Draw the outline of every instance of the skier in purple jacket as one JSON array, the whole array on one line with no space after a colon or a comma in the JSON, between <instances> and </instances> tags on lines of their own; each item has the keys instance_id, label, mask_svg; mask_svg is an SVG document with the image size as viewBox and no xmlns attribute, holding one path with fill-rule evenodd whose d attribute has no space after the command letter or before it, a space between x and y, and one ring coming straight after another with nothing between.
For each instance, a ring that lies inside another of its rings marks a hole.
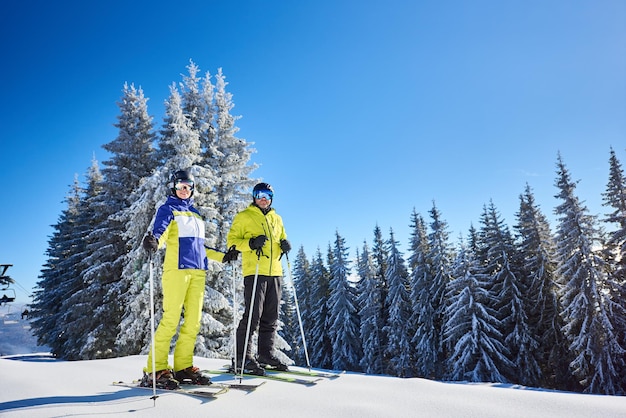
<instances>
[{"instance_id":1,"label":"skier in purple jacket","mask_svg":"<svg viewBox=\"0 0 626 418\"><path fill-rule=\"evenodd\" d=\"M166 202L157 211L152 232L147 234L143 241L143 246L148 252L153 252L162 247L166 247L163 265L162 285L163 301L163 315L154 336L154 355L156 383L159 388L174 389L178 387L179 383L210 384L210 378L200 373L199 368L193 366L193 358L196 338L199 331L203 302L208 258L220 262L224 260L225 254L217 250L205 247L205 223L199 212L193 205L194 178L186 169L174 172L169 184L170 192ZM151 347L141 385L151 387L153 374L152 363L153 348ZM177 329L184 308L184 318L174 350L173 367L169 365L168 358L171 341Z\"/></svg>"}]
</instances>

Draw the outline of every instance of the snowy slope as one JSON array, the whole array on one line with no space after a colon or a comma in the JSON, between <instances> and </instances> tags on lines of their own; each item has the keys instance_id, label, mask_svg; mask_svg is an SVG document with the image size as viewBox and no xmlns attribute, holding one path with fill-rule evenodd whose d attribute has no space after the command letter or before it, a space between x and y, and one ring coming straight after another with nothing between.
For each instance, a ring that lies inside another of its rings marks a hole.
<instances>
[{"instance_id":1,"label":"snowy slope","mask_svg":"<svg viewBox=\"0 0 626 418\"><path fill-rule=\"evenodd\" d=\"M135 356L113 359L71 362L57 361L43 353L39 355L11 355L0 358L0 417L53 417L66 416L193 417L201 416L220 417L315 417L365 418L370 417L563 417L571 418L584 417L626 417L626 397L618 397L564 393L515 387L509 385L444 383L422 379L403 379L391 377L346 374L334 380L325 380L311 387L281 382L268 381L254 392L248 393L232 389L215 400L208 400L172 393L161 393L155 401L151 400L152 391L111 386L112 381L138 379L147 356ZM24 330L13 322L2 322L4 343L9 344L12 338L23 339L17 332L7 332L7 327ZM226 362L222 359L196 358L196 365L204 369L218 368Z\"/></svg>"},{"instance_id":2,"label":"snowy slope","mask_svg":"<svg viewBox=\"0 0 626 418\"><path fill-rule=\"evenodd\" d=\"M36 338L31 335L31 328L30 324L26 319L22 319L21 313L25 305L13 304L0 305L0 356L12 354L30 353L42 351L47 351L48 347L41 347L37 345Z\"/></svg>"}]
</instances>

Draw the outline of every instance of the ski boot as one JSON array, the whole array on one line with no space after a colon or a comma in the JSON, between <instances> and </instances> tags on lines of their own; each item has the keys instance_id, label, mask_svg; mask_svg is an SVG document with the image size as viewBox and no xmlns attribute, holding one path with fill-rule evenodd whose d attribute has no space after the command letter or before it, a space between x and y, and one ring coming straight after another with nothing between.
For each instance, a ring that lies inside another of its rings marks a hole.
<instances>
[{"instance_id":1,"label":"ski boot","mask_svg":"<svg viewBox=\"0 0 626 418\"><path fill-rule=\"evenodd\" d=\"M205 385L211 385L210 377L201 373L198 367L191 366L185 369L174 372L174 378L182 384Z\"/></svg>"},{"instance_id":2,"label":"ski boot","mask_svg":"<svg viewBox=\"0 0 626 418\"><path fill-rule=\"evenodd\" d=\"M280 371L288 371L288 366L282 362L274 356L270 355L270 356L258 356L258 362L261 366L265 368L269 367L271 370Z\"/></svg>"},{"instance_id":3,"label":"ski boot","mask_svg":"<svg viewBox=\"0 0 626 418\"><path fill-rule=\"evenodd\" d=\"M251 358L248 358L244 366L243 373L246 374L261 376L266 376L265 369L261 367L259 363L255 360ZM234 360L229 368L229 372L236 374L241 374L241 367L236 366Z\"/></svg>"},{"instance_id":4,"label":"ski boot","mask_svg":"<svg viewBox=\"0 0 626 418\"><path fill-rule=\"evenodd\" d=\"M179 383L173 376L170 370L165 369L156 372L156 387L160 389L172 390L176 390L180 387ZM152 379L153 375L152 372L144 372L143 377L140 383L140 386L145 387L153 387Z\"/></svg>"}]
</instances>

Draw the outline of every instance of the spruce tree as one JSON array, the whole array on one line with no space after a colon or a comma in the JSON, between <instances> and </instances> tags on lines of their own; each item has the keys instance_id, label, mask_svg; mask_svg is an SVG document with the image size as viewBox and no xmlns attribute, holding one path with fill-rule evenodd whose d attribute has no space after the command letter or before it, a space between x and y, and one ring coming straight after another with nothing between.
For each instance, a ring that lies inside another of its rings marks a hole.
<instances>
[{"instance_id":1,"label":"spruce tree","mask_svg":"<svg viewBox=\"0 0 626 418\"><path fill-rule=\"evenodd\" d=\"M301 361L299 354L301 345L297 345L300 339L299 325L294 302L292 285L285 280L281 282L282 296L282 302L280 306L279 317L279 326L277 333L280 337L280 341L284 341L283 349L287 347L291 350L290 355L295 364L307 364ZM286 355L281 359L284 361L289 361Z\"/></svg>"},{"instance_id":2,"label":"spruce tree","mask_svg":"<svg viewBox=\"0 0 626 418\"><path fill-rule=\"evenodd\" d=\"M489 301L490 297L487 287L489 277L483 273L484 267L477 254L479 249L476 244L479 240L477 231L471 227L467 246L461 240L458 253L453 263L452 272L452 279L448 284L446 291L448 302L445 309L444 342L450 351L446 364L446 378L455 381L486 382L496 382L505 381L498 367L498 360L505 348L502 341L503 337L498 328L498 319Z\"/></svg>"},{"instance_id":3,"label":"spruce tree","mask_svg":"<svg viewBox=\"0 0 626 418\"><path fill-rule=\"evenodd\" d=\"M428 240L428 234L426 225L422 216L418 214L413 210L411 225L412 230L410 244L409 270L410 270L409 280L411 311L411 316L409 320L408 332L411 337L411 343L414 350L413 356L415 360L415 372L417 376L428 378L434 378L435 361L437 353L425 339L433 329L429 288L432 282L432 273L431 262L429 258L431 251Z\"/></svg>"},{"instance_id":4,"label":"spruce tree","mask_svg":"<svg viewBox=\"0 0 626 418\"><path fill-rule=\"evenodd\" d=\"M607 244L608 260L610 264L610 274L606 289L610 297L610 308L612 321L618 341L626 342L626 178L623 171L622 166L613 149L610 149L609 180L604 194L604 206L612 208L612 212L606 215L605 221L616 228L610 232ZM620 367L622 371L618 374L623 377L621 385L622 393L626 390L626 358L623 358Z\"/></svg>"},{"instance_id":5,"label":"spruce tree","mask_svg":"<svg viewBox=\"0 0 626 418\"><path fill-rule=\"evenodd\" d=\"M512 381L516 380L514 360L517 356L518 348L523 350L526 346L515 346L516 342L526 344L529 337L519 281L513 264L514 256L513 238L494 205L491 201L489 207L485 206L481 218L482 226L479 233L479 254L483 268L483 272L487 278L487 288L488 298L486 302L492 309L498 321L498 336L501 340L503 351L494 351L492 361L496 368L493 375L498 377L498 382Z\"/></svg>"},{"instance_id":6,"label":"spruce tree","mask_svg":"<svg viewBox=\"0 0 626 418\"><path fill-rule=\"evenodd\" d=\"M48 346L54 355L62 359L66 358L64 353L66 338L64 317L66 313L62 309L64 301L71 296L72 290L79 279L76 269L74 254L83 248L83 236L78 233L79 229L78 219L80 214L79 208L83 191L76 177L66 199L67 207L60 216L58 221L53 227L54 231L48 242L47 259L39 277L31 309L33 334L37 337L39 345Z\"/></svg>"},{"instance_id":7,"label":"spruce tree","mask_svg":"<svg viewBox=\"0 0 626 418\"><path fill-rule=\"evenodd\" d=\"M385 277L387 278L388 288L387 298L385 304L388 310L386 323L384 329L388 339L386 349L386 354L389 359L389 372L395 376L408 377L413 377L410 338L406 328L410 315L410 307L408 285L408 272L402 255L398 248L399 244L394 237L392 229L386 248L389 255L386 265Z\"/></svg>"},{"instance_id":8,"label":"spruce tree","mask_svg":"<svg viewBox=\"0 0 626 418\"><path fill-rule=\"evenodd\" d=\"M332 345L329 326L330 316L329 308L330 306L330 273L328 269L324 264L321 252L318 247L316 254L310 263L311 279L311 288L310 292L312 304L310 312L307 316L309 319L309 326L311 336L309 345L311 365L315 367L328 368L332 368Z\"/></svg>"},{"instance_id":9,"label":"spruce tree","mask_svg":"<svg viewBox=\"0 0 626 418\"><path fill-rule=\"evenodd\" d=\"M450 280L452 250L449 243L449 235L446 222L441 219L441 215L434 203L430 213L432 221L430 225L431 232L428 236L428 253L426 258L429 263L429 280L426 284L424 291L421 295L421 304L420 326L417 330L416 335L418 357L416 361L419 369L426 377L441 378L443 371L445 354L443 344L443 328L445 304L444 298L447 284Z\"/></svg>"},{"instance_id":10,"label":"spruce tree","mask_svg":"<svg viewBox=\"0 0 626 418\"><path fill-rule=\"evenodd\" d=\"M118 351L115 342L120 329L120 323L125 307L122 300L127 288L127 282L123 277L124 266L128 263L128 252L132 248L125 223L120 215L131 206L137 189L141 187L145 178L149 176L156 166L153 144L154 136L152 118L148 114L147 101L141 88L137 89L132 85L125 84L122 97L118 104L120 111L117 124L118 136L112 141L102 147L113 155L102 163L106 167L101 170L103 176L101 193L90 198L88 203L91 213L96 214L101 220L87 236L88 254L84 261L90 266L83 272L83 280L97 292L92 293L92 304L97 307L93 315L93 321L95 325L89 333L88 340L82 351L88 357L107 357L119 355L133 354L137 352Z\"/></svg>"},{"instance_id":11,"label":"spruce tree","mask_svg":"<svg viewBox=\"0 0 626 418\"><path fill-rule=\"evenodd\" d=\"M388 289L388 285L385 273L387 269L387 262L389 255L388 256L386 245L380 227L376 224L374 231L374 236L372 248L372 254L376 276L376 281L380 290L381 296L380 296L383 303L381 306L380 318L383 325L387 323L388 308L385 304L387 300ZM380 337L384 354L385 353L388 339L383 327ZM389 360L385 354L383 361L383 366L385 371L389 370Z\"/></svg>"},{"instance_id":12,"label":"spruce tree","mask_svg":"<svg viewBox=\"0 0 626 418\"><path fill-rule=\"evenodd\" d=\"M295 363L301 365L307 365L307 357L304 350L306 342L310 362L313 325L315 323L314 312L315 306L323 302L314 299L312 293L315 289L313 285L314 280L312 276L311 265L307 258L303 247L300 247L295 260L292 275L294 281L295 293L298 301L305 341L302 341L302 335L295 308L291 312L291 321L293 324L292 339L290 343L293 348L293 354Z\"/></svg>"},{"instance_id":13,"label":"spruce tree","mask_svg":"<svg viewBox=\"0 0 626 418\"><path fill-rule=\"evenodd\" d=\"M533 367L528 369L531 373L524 371L524 375L520 382L529 385L565 389L571 377L568 367L568 352L564 343L555 275L556 265L556 249L548 221L535 201L531 188L528 184L520 198L520 208L517 214L517 246L520 257L522 279L525 280L527 292L526 299L526 308L530 333L537 341L538 345L533 354L541 372L536 372Z\"/></svg>"},{"instance_id":14,"label":"spruce tree","mask_svg":"<svg viewBox=\"0 0 626 418\"><path fill-rule=\"evenodd\" d=\"M589 214L588 210L575 194L576 182L572 181L560 153L557 162L557 177L555 183L560 192L555 196L562 202L555 208L555 213L558 217L557 236L558 275L561 282L560 300L563 306L564 331L574 360L569 364L585 393L616 394L621 393L621 378L619 374L624 352L611 319L611 306L610 295L605 292L608 287L607 278L607 267L599 249L603 246L595 217Z\"/></svg>"},{"instance_id":15,"label":"spruce tree","mask_svg":"<svg viewBox=\"0 0 626 418\"><path fill-rule=\"evenodd\" d=\"M211 167L218 181L215 186L214 191L216 198L217 216L215 220L216 226L216 245L226 245L226 236L235 215L248 204L252 201L250 191L256 180L250 178L250 173L258 167L250 162L251 156L255 151L248 142L236 136L239 129L236 125L236 121L241 117L232 115L231 111L234 106L231 93L226 90L228 84L220 68L215 76L216 80L211 129L214 138L205 147L203 162ZM204 89L207 90L206 97L212 97L207 91L213 87L206 81ZM277 194L278 202L280 202L280 192L278 189ZM214 148L212 152L207 151Z\"/></svg>"},{"instance_id":16,"label":"spruce tree","mask_svg":"<svg viewBox=\"0 0 626 418\"><path fill-rule=\"evenodd\" d=\"M362 342L363 352L363 356L360 362L360 366L363 371L369 374L384 374L384 369L383 359L384 359L383 347L381 343L381 337L383 324L381 314L383 303L381 292L380 284L376 279L376 273L372 255L366 243L364 243L362 252L357 257L357 266L360 290L357 303L359 308L360 324L360 337Z\"/></svg>"},{"instance_id":17,"label":"spruce tree","mask_svg":"<svg viewBox=\"0 0 626 418\"><path fill-rule=\"evenodd\" d=\"M102 300L107 289L102 287L99 282L84 282L82 272L91 267L88 261L89 252L84 238L98 225L104 220L101 214L90 207L91 199L96 197L102 192L102 176L97 162L94 158L87 174L87 183L80 201L76 221L76 231L80 245L72 250L73 254L67 261L72 264L74 273L66 279L73 284L68 293L68 297L64 300L60 309L63 313L62 323L64 328L64 358L71 360L110 357L114 351L110 348L100 347L103 351L93 352L88 350L95 345L89 339L89 333L100 324L94 323L93 311L101 308L93 304L94 300Z\"/></svg>"},{"instance_id":18,"label":"spruce tree","mask_svg":"<svg viewBox=\"0 0 626 418\"><path fill-rule=\"evenodd\" d=\"M183 76L183 81L179 83L178 89L181 93L181 100L182 110L186 117L189 121L193 130L198 133L199 140L202 148L207 149L215 138L210 138L210 134L212 129L210 122L212 115L210 106L212 101L210 95L206 95L203 89L203 83L210 80L210 74L207 73L206 77L203 81L199 77L200 68L191 60L186 67L188 74Z\"/></svg>"},{"instance_id":19,"label":"spruce tree","mask_svg":"<svg viewBox=\"0 0 626 418\"><path fill-rule=\"evenodd\" d=\"M350 262L348 258L348 249L345 245L345 239L336 232L334 245L332 253L332 260L329 264L330 277L329 322L329 334L332 345L332 367L337 370L343 370L360 371L359 365L362 355L357 307L354 286L349 282L350 270Z\"/></svg>"}]
</instances>

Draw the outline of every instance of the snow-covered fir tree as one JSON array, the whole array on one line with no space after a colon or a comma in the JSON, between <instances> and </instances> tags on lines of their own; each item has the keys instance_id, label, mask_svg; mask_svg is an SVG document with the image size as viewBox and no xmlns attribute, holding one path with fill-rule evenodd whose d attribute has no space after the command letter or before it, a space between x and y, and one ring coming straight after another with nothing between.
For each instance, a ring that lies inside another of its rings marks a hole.
<instances>
[{"instance_id":1,"label":"snow-covered fir tree","mask_svg":"<svg viewBox=\"0 0 626 418\"><path fill-rule=\"evenodd\" d=\"M385 349L389 362L389 371L392 375L402 377L412 377L413 363L412 365L410 337L407 332L406 326L410 317L410 306L408 284L408 273L404 259L398 248L399 244L394 238L393 230L391 230L386 249L389 256L386 263L385 276L387 280L388 288L385 304L388 311L387 318L384 329L388 339Z\"/></svg>"},{"instance_id":2,"label":"snow-covered fir tree","mask_svg":"<svg viewBox=\"0 0 626 418\"><path fill-rule=\"evenodd\" d=\"M234 217L244 206L252 202L250 191L257 180L250 178L250 173L257 168L257 164L251 164L250 159L255 150L251 148L252 144L236 136L239 129L235 124L240 117L231 115L231 111L234 106L231 93L226 91L227 83L220 67L215 77L216 81L214 98L212 127L211 132L215 134L213 140L205 147L208 151L209 145L213 151L204 153L203 162L212 168L218 180L213 191L216 196L217 216L215 220L216 226L216 245L225 245L227 233ZM208 77L204 83L205 97L212 97L211 91L213 87Z\"/></svg>"},{"instance_id":3,"label":"snow-covered fir tree","mask_svg":"<svg viewBox=\"0 0 626 418\"><path fill-rule=\"evenodd\" d=\"M350 262L348 256L348 249L345 244L345 239L336 232L332 255L332 261L329 265L330 275L330 297L328 301L329 311L329 334L332 345L332 367L337 370L344 370L359 371L362 354L358 314L356 304L356 294L354 285L349 281L350 271Z\"/></svg>"},{"instance_id":4,"label":"snow-covered fir tree","mask_svg":"<svg viewBox=\"0 0 626 418\"><path fill-rule=\"evenodd\" d=\"M178 88L181 93L181 98L182 110L186 117L189 121L193 130L198 133L198 137L202 147L206 150L213 148L209 145L215 140L212 134L212 127L210 121L212 117L212 112L210 106L212 103L211 91L208 96L200 84L208 80L210 84L210 74L207 73L206 77L203 81L199 77L200 68L191 59L189 63L186 67L188 74L182 76L183 81L179 83Z\"/></svg>"},{"instance_id":5,"label":"snow-covered fir tree","mask_svg":"<svg viewBox=\"0 0 626 418\"><path fill-rule=\"evenodd\" d=\"M514 366L512 371L503 355L501 370L506 370L509 380L525 384L536 384L541 374L538 362L534 356L538 344L530 329L526 312L527 302L527 285L521 278L521 268L518 264L518 258L512 235L497 211L492 201L483 216L484 228L482 237L483 243L487 248L488 272L491 277L489 290L495 303L494 307L501 322L501 331L505 337L504 342Z\"/></svg>"},{"instance_id":6,"label":"snow-covered fir tree","mask_svg":"<svg viewBox=\"0 0 626 418\"><path fill-rule=\"evenodd\" d=\"M413 301L419 313L418 326L412 340L416 345L416 368L420 376L438 378L442 376L444 367L443 330L446 286L450 280L452 251L449 241L449 235L446 222L442 218L434 203L430 213L432 221L430 225L431 232L428 236L428 245L419 249L428 251L423 259L427 263L419 270L425 270L424 281L417 281L420 291L415 293L420 299Z\"/></svg>"},{"instance_id":7,"label":"snow-covered fir tree","mask_svg":"<svg viewBox=\"0 0 626 418\"><path fill-rule=\"evenodd\" d=\"M383 328L380 334L381 346L384 352L383 367L385 371L389 370L389 360L387 356L385 348L388 340L384 327L387 322L388 314L388 308L386 305L388 290L388 285L385 273L387 269L387 261L389 257L386 244L380 227L376 225L373 232L374 234L372 249L372 255L375 271L375 279L380 289L382 303L381 308L380 318Z\"/></svg>"},{"instance_id":8,"label":"snow-covered fir tree","mask_svg":"<svg viewBox=\"0 0 626 418\"><path fill-rule=\"evenodd\" d=\"M131 354L125 351L118 352L115 343L124 309L121 299L127 288L127 283L123 278L123 271L128 251L131 247L124 222L119 217L120 213L129 207L133 200L134 191L143 183L143 179L151 174L156 165L153 146L154 136L152 118L148 113L147 101L141 88L137 89L133 85L124 84L122 99L118 103L120 110L117 123L118 135L113 141L102 146L112 155L110 159L103 161L102 178L102 192L89 199L88 205L91 212L102 219L87 237L89 254L84 261L89 267L83 272L83 279L94 291L90 292L95 309L92 316L94 325L89 333L87 345L81 349L85 356L92 358Z\"/></svg>"},{"instance_id":9,"label":"snow-covered fir tree","mask_svg":"<svg viewBox=\"0 0 626 418\"><path fill-rule=\"evenodd\" d=\"M615 229L610 232L606 245L606 248L610 253L609 261L613 264L611 271L616 282L621 283L626 283L626 178L623 171L622 166L613 149L611 148L609 162L609 179L603 197L603 205L611 209L611 213L605 215L605 222L611 224Z\"/></svg>"},{"instance_id":10,"label":"snow-covered fir tree","mask_svg":"<svg viewBox=\"0 0 626 418\"><path fill-rule=\"evenodd\" d=\"M415 360L414 367L416 375L422 377L432 377L434 373L436 353L428 344L423 344L422 341L428 333L433 331L432 323L428 324L421 322L433 319L429 314L431 306L429 299L429 287L432 282L432 275L431 263L428 257L431 251L429 246L427 228L423 217L414 210L411 217L411 233L408 263L409 271L409 281L411 312L411 316L408 323L407 330L411 338L411 344L414 351L413 356Z\"/></svg>"},{"instance_id":11,"label":"snow-covered fir tree","mask_svg":"<svg viewBox=\"0 0 626 418\"><path fill-rule=\"evenodd\" d=\"M102 300L107 290L98 282L85 282L81 273L91 266L87 261L89 253L84 238L98 225L104 220L101 214L89 207L92 198L100 195L102 188L102 176L96 159L94 158L86 177L87 183L80 201L76 221L76 232L81 246L73 248L72 254L67 261L73 265L74 274L67 276L67 284L72 283L68 293L68 297L64 300L60 309L64 314L60 322L64 329L64 340L63 357L67 359L85 359L108 356L112 354L113 350L101 352L90 352L89 349L95 346L94 342L89 340L90 331L97 325L93 323L94 300Z\"/></svg>"},{"instance_id":12,"label":"snow-covered fir tree","mask_svg":"<svg viewBox=\"0 0 626 418\"><path fill-rule=\"evenodd\" d=\"M77 223L79 217L81 197L83 190L76 177L68 195L65 200L67 207L60 216L58 221L53 227L54 231L48 242L48 249L46 250L47 260L41 271L30 312L31 316L35 318L32 322L33 333L37 338L39 345L46 345L50 347L52 353L60 358L64 358L64 347L67 340L64 335L65 325L63 318L66 313L61 309L65 300L71 296L71 290L79 275L76 269L76 260L73 256L75 250L81 251L84 245L83 236L78 233L80 229Z\"/></svg>"},{"instance_id":13,"label":"snow-covered fir tree","mask_svg":"<svg viewBox=\"0 0 626 418\"><path fill-rule=\"evenodd\" d=\"M513 360L515 356L515 348L512 338L519 338L514 333L519 322L526 324L525 319L515 316L524 314L523 304L516 270L512 264L514 251L513 240L508 228L504 223L494 204L490 202L489 206L484 206L481 218L481 228L479 232L479 255L484 273L487 277L486 288L488 295L486 302L492 309L498 321L497 325L502 344L503 351L494 351L492 361L496 368L493 372L498 382L515 381L515 368Z\"/></svg>"},{"instance_id":14,"label":"snow-covered fir tree","mask_svg":"<svg viewBox=\"0 0 626 418\"><path fill-rule=\"evenodd\" d=\"M359 281L359 291L357 304L359 308L360 324L360 335L362 343L363 352L363 356L360 363L361 368L364 372L372 374L384 374L384 348L381 342L383 324L381 315L383 303L381 291L381 285L376 279L376 272L372 256L366 242L363 247L361 254L357 254L357 266Z\"/></svg>"},{"instance_id":15,"label":"snow-covered fir tree","mask_svg":"<svg viewBox=\"0 0 626 418\"><path fill-rule=\"evenodd\" d=\"M504 380L497 366L497 360L505 349L502 342L503 337L498 328L498 320L493 309L488 302L490 297L486 288L488 279L478 255L478 232L471 226L467 246L462 240L452 268L452 279L448 284L446 292L448 301L445 311L444 342L449 348L450 354L447 359L447 378L454 381L495 382Z\"/></svg>"},{"instance_id":16,"label":"snow-covered fir tree","mask_svg":"<svg viewBox=\"0 0 626 418\"><path fill-rule=\"evenodd\" d=\"M536 203L531 188L527 185L524 193L520 195L520 208L516 216L517 252L520 258L521 276L526 282L526 311L530 333L537 341L538 347L532 352L541 371L531 368L527 370L520 369L521 375L520 383L528 385L544 385L544 387L563 388L571 381L568 364L568 351L564 342L557 292L557 284L555 279L556 261L555 245L547 219Z\"/></svg>"},{"instance_id":17,"label":"snow-covered fir tree","mask_svg":"<svg viewBox=\"0 0 626 418\"><path fill-rule=\"evenodd\" d=\"M613 209L611 213L607 214L605 220L616 229L610 232L606 248L609 253L608 259L611 267L607 287L612 305L610 307L612 319L618 341L626 342L626 179L620 162L617 158L613 149L610 149L609 180L604 195L604 205ZM621 363L621 371L619 375L623 377L621 386L626 392L626 358Z\"/></svg>"},{"instance_id":18,"label":"snow-covered fir tree","mask_svg":"<svg viewBox=\"0 0 626 418\"><path fill-rule=\"evenodd\" d=\"M310 355L311 365L315 367L328 368L332 368L332 345L329 326L330 316L329 308L330 304L330 273L324 263L322 256L321 251L318 249L310 264L310 286L311 306L304 319L309 331L305 331L305 335L310 335ZM329 247L328 255L332 254Z\"/></svg>"},{"instance_id":19,"label":"snow-covered fir tree","mask_svg":"<svg viewBox=\"0 0 626 418\"><path fill-rule=\"evenodd\" d=\"M601 241L596 219L579 200L575 193L576 183L572 179L559 153L557 163L557 177L555 183L560 192L555 196L562 202L555 208L555 213L558 217L557 236L557 253L559 265L557 272L562 288L560 299L563 306L562 314L565 323L564 330L574 360L569 364L585 393L619 394L623 392L621 385L622 378L619 374L623 360L624 351L611 317L611 294L605 291L608 287L607 276L607 266L600 252L603 245Z\"/></svg>"},{"instance_id":20,"label":"snow-covered fir tree","mask_svg":"<svg viewBox=\"0 0 626 418\"><path fill-rule=\"evenodd\" d=\"M293 287L289 281L284 279L281 281L282 297L282 301L280 305L279 318L279 323L281 324L278 330L278 334L292 350L290 356L296 364L303 364L300 358L295 358L300 347L298 343L300 339L299 326L296 310L296 306L294 302L294 292Z\"/></svg>"},{"instance_id":21,"label":"snow-covered fir tree","mask_svg":"<svg viewBox=\"0 0 626 418\"><path fill-rule=\"evenodd\" d=\"M300 318L302 322L302 330L304 333L304 342L302 338L302 334L295 309L291 310L291 321L296 329L292 330L292 341L288 340L293 349L292 356L296 365L307 365L307 355L311 356L310 345L313 340L312 334L313 312L316 306L322 302L313 299L312 291L314 290L312 285L313 281L310 263L307 258L303 247L300 247L296 256L292 273L295 287L295 295L298 299ZM305 343L307 352L305 354ZM311 361L310 356L308 361Z\"/></svg>"}]
</instances>

